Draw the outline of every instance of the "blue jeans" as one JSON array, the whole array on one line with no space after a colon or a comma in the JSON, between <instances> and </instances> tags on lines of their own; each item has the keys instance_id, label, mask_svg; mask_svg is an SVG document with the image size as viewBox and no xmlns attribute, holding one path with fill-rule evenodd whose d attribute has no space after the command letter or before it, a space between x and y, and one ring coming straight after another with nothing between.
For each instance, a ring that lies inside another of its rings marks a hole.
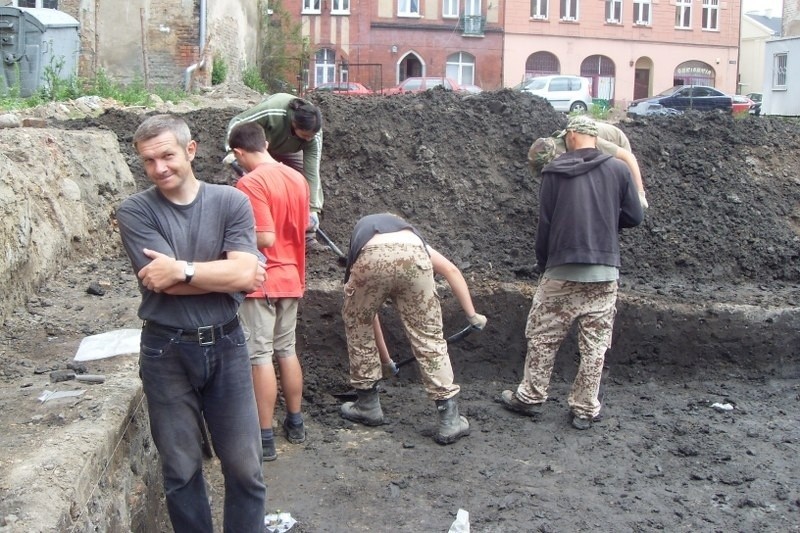
<instances>
[{"instance_id":1,"label":"blue jeans","mask_svg":"<svg viewBox=\"0 0 800 533\"><path fill-rule=\"evenodd\" d=\"M206 421L213 446L220 460L225 482L224 531L232 533L262 532L265 512L266 489L262 474L260 430L252 382L251 368L243 332L238 327L228 335L218 338L215 344L207 346L151 333L146 328L142 331L139 365L143 387L147 400L152 437L161 457L167 507L175 533L213 533L211 512L202 471L203 460L201 429L202 416Z\"/></svg>"}]
</instances>

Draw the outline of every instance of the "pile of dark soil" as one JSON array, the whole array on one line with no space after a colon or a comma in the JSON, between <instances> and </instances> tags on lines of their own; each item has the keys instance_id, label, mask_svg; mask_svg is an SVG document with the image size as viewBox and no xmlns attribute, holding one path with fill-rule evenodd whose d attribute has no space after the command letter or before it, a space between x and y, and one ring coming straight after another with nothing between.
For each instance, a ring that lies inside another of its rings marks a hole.
<instances>
[{"instance_id":1,"label":"pile of dark soil","mask_svg":"<svg viewBox=\"0 0 800 533\"><path fill-rule=\"evenodd\" d=\"M534 280L533 248L538 211L537 182L530 176L525 155L532 141L562 128L567 120L540 99L508 90L465 96L441 90L415 95L369 98L320 95L315 97L325 116L322 176L326 199L321 228L345 250L354 221L365 214L391 210L409 219L422 230L432 245L453 259L465 271L493 281ZM619 124L629 137L640 162L651 207L642 226L622 233L623 287L665 295L760 304L800 302L796 286L800 276L800 180L796 173L800 159L800 139L797 122L776 118L736 118L720 114L687 113L680 116L628 121ZM240 109L201 109L184 115L200 145L195 165L198 176L210 182L226 182L228 174L221 164L226 124ZM65 127L101 126L117 132L134 175L148 183L129 141L142 116L114 109L95 119L66 122ZM309 267L309 278L339 277L340 273L325 257L313 258Z\"/></svg>"}]
</instances>

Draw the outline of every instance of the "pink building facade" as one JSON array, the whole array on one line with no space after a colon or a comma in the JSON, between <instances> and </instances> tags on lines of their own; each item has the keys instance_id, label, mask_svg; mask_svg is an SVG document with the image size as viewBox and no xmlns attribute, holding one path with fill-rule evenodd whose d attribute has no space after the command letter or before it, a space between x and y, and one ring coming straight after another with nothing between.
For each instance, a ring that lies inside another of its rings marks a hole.
<instances>
[{"instance_id":1,"label":"pink building facade","mask_svg":"<svg viewBox=\"0 0 800 533\"><path fill-rule=\"evenodd\" d=\"M740 0L506 0L504 23L503 78L505 86L513 86L528 77L551 74L579 75L591 79L593 97L613 102L616 107L625 107L630 100L653 95L678 84L710 85L730 94L736 93L741 9Z\"/></svg>"}]
</instances>

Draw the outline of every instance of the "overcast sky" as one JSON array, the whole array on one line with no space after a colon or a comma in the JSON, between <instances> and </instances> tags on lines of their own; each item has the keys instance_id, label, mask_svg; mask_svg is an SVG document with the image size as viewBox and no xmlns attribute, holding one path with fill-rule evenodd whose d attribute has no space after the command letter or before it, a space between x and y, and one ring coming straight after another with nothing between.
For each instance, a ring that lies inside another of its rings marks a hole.
<instances>
[{"instance_id":1,"label":"overcast sky","mask_svg":"<svg viewBox=\"0 0 800 533\"><path fill-rule=\"evenodd\" d=\"M781 17L782 4L782 0L742 0L742 8L743 12L756 11L763 11L767 9L772 9L772 16Z\"/></svg>"}]
</instances>

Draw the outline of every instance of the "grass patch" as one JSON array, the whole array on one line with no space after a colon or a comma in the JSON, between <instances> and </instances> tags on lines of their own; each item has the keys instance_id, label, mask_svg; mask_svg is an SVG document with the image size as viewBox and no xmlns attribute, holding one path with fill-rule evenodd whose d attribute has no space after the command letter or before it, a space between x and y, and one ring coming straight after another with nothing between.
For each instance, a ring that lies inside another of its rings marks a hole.
<instances>
[{"instance_id":1,"label":"grass patch","mask_svg":"<svg viewBox=\"0 0 800 533\"><path fill-rule=\"evenodd\" d=\"M28 97L21 97L21 87L19 75L17 75L16 83L0 94L0 109L8 111L32 108L49 102L71 100L84 96L96 96L115 100L126 106L147 106L153 103L153 94L165 101L179 102L186 99L191 95L179 89L168 87L155 87L147 89L141 79L134 79L130 84L122 84L115 81L101 68L94 78L81 78L73 76L66 78L61 77L60 72L63 64L56 61L45 68L44 79L41 87Z\"/></svg>"}]
</instances>

